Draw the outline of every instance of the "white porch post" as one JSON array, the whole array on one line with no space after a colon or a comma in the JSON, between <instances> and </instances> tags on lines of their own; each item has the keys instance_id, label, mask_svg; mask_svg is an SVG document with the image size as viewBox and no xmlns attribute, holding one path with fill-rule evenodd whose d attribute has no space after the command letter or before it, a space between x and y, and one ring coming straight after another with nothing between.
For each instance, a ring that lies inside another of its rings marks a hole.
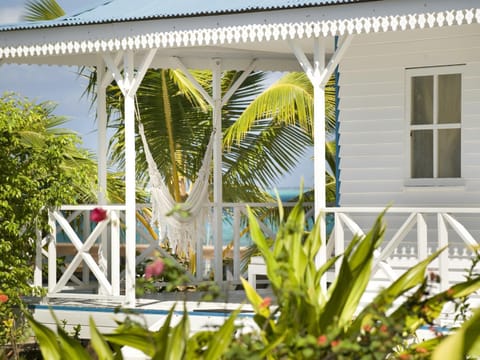
<instances>
[{"instance_id":1,"label":"white porch post","mask_svg":"<svg viewBox=\"0 0 480 360\"><path fill-rule=\"evenodd\" d=\"M105 66L103 60L100 58L98 62L96 70L97 74L97 82L96 86L97 90L97 102L96 106L98 126L97 140L98 152L98 168L97 172L98 182L97 200L99 205L106 205L107 183L107 152L106 131L107 125L106 102L106 84L104 84L105 72ZM100 240L100 245L98 251L99 264L100 268L105 275L109 277L108 265L111 264L110 252L108 238L108 231L106 228L101 235ZM106 289L100 287L99 292L106 295ZM84 219L87 225L88 219Z\"/></svg>"},{"instance_id":2,"label":"white porch post","mask_svg":"<svg viewBox=\"0 0 480 360\"><path fill-rule=\"evenodd\" d=\"M322 84L322 74L325 68L325 42L324 38L316 38L314 45L314 57L312 65L303 51L295 42L291 42L291 46L294 53L313 86L314 94L314 112L313 125L314 147L314 178L315 200L315 217L320 223L320 235L322 240L322 244L316 256L316 266L319 267L326 261L326 234L324 210L326 207L325 184L325 172L326 170L325 161L325 95L324 84ZM326 290L326 277L321 278L321 286Z\"/></svg>"},{"instance_id":3,"label":"white porch post","mask_svg":"<svg viewBox=\"0 0 480 360\"><path fill-rule=\"evenodd\" d=\"M212 78L213 111L213 127L214 135L213 158L213 176L214 218L213 222L214 248L214 281L219 282L223 280L223 261L222 257L223 249L223 224L222 207L223 199L222 176L222 128L221 109L222 105L221 92L221 63L220 59L214 59L212 71L213 79Z\"/></svg>"},{"instance_id":4,"label":"white porch post","mask_svg":"<svg viewBox=\"0 0 480 360\"><path fill-rule=\"evenodd\" d=\"M125 212L126 236L125 254L126 260L125 274L126 278L125 292L126 300L126 305L133 306L135 303L135 279L136 275L135 262L136 236L136 194L135 159L136 155L135 148L135 114L134 93L125 90L124 97L125 157L125 202L126 208ZM127 51L124 56L124 80L125 89L130 90L134 76L133 51Z\"/></svg>"},{"instance_id":5,"label":"white porch post","mask_svg":"<svg viewBox=\"0 0 480 360\"><path fill-rule=\"evenodd\" d=\"M254 58L246 67L240 76L228 90L222 98L221 89L221 59L212 59L213 63L212 74L212 84L213 92L211 97L203 87L199 84L179 58L173 57L172 59L176 64L184 73L190 81L212 108L213 114L213 132L215 130L213 150L213 162L214 209L214 217L212 227L214 242L214 263L215 281L223 281L223 260L222 256L223 252L223 192L222 169L223 136L222 131L222 123L221 110L235 92L255 68L256 62ZM200 264L200 260L198 254L204 249L197 244L197 261ZM202 274L196 274L198 278ZM201 269L200 265L197 269Z\"/></svg>"},{"instance_id":6,"label":"white porch post","mask_svg":"<svg viewBox=\"0 0 480 360\"><path fill-rule=\"evenodd\" d=\"M315 202L315 216L320 222L320 235L322 240L322 244L316 256L316 266L319 267L326 262L326 232L325 219L326 197L326 189L325 174L326 170L325 161L325 143L326 139L325 128L325 88L321 83L320 73L325 69L325 42L323 38L319 38L315 40L314 49L314 74L312 83L314 92L314 121L313 125L314 139L314 166ZM321 281L322 286L326 287L326 279L324 276Z\"/></svg>"},{"instance_id":7,"label":"white porch post","mask_svg":"<svg viewBox=\"0 0 480 360\"><path fill-rule=\"evenodd\" d=\"M325 62L326 55L325 38L314 38L313 64L310 63L307 57L299 45L292 40L290 45L299 63L313 85L314 95L314 122L313 126L314 144L314 165L315 199L315 216L320 222L320 234L322 241L322 245L317 253L316 262L317 268L327 260L326 245L326 233L325 212L326 208L325 175L326 168L325 163L325 143L326 139L325 126L325 86L345 52L348 48L352 40L352 35L347 35L340 47L336 49L327 66ZM321 278L321 286L326 290L326 277Z\"/></svg>"},{"instance_id":8,"label":"white porch post","mask_svg":"<svg viewBox=\"0 0 480 360\"><path fill-rule=\"evenodd\" d=\"M106 88L107 84L105 84L104 79L106 77L105 72L105 67L103 59L99 59L96 71L97 71L97 111L98 131L98 135L97 139L98 143L98 200L99 204L106 204L107 182L107 130L106 95Z\"/></svg>"}]
</instances>

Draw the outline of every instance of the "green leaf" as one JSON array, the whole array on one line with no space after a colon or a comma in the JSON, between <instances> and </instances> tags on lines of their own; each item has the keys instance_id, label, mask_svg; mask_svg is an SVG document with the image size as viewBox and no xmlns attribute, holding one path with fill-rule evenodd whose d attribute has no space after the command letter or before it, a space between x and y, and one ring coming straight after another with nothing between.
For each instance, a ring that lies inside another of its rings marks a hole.
<instances>
[{"instance_id":1,"label":"green leaf","mask_svg":"<svg viewBox=\"0 0 480 360\"><path fill-rule=\"evenodd\" d=\"M352 242L357 245L349 247L345 253L340 270L335 282L331 287L331 295L323 310L319 321L322 331L324 331L335 322L341 327L351 320L353 315L357 309L358 305L370 279L371 271L375 249L380 245L384 231L383 218L380 214L372 228L365 238L360 240L357 236Z\"/></svg>"},{"instance_id":2,"label":"green leaf","mask_svg":"<svg viewBox=\"0 0 480 360\"><path fill-rule=\"evenodd\" d=\"M182 317L179 323L173 328L170 331L169 342L168 340L166 351L166 356L162 359L177 360L183 359L186 346L187 340L189 336L189 326L188 313L185 306L184 308L184 312ZM161 360L158 356L153 358Z\"/></svg>"},{"instance_id":3,"label":"green leaf","mask_svg":"<svg viewBox=\"0 0 480 360\"><path fill-rule=\"evenodd\" d=\"M115 359L109 345L107 343L101 334L100 334L92 317L90 317L89 324L90 328L91 340L91 344L97 355L99 360L108 360Z\"/></svg>"},{"instance_id":4,"label":"green leaf","mask_svg":"<svg viewBox=\"0 0 480 360\"><path fill-rule=\"evenodd\" d=\"M277 273L278 265L276 260L261 230L257 220L253 212L250 207L247 207L247 211L249 224L250 228L250 234L254 243L256 244L264 259L266 264L268 277L273 286L277 287L277 288L281 286L281 278Z\"/></svg>"},{"instance_id":5,"label":"green leaf","mask_svg":"<svg viewBox=\"0 0 480 360\"><path fill-rule=\"evenodd\" d=\"M62 358L73 359L86 360L90 360L91 358L87 351L85 349L80 343L80 342L76 340L69 336L63 328L57 325L57 330L59 342L61 346Z\"/></svg>"},{"instance_id":6,"label":"green leaf","mask_svg":"<svg viewBox=\"0 0 480 360\"><path fill-rule=\"evenodd\" d=\"M269 307L261 307L261 303L262 304L264 300L258 293L251 285L248 281L241 277L241 282L247 298L254 309L256 313L266 318L270 317L270 311Z\"/></svg>"},{"instance_id":7,"label":"green leaf","mask_svg":"<svg viewBox=\"0 0 480 360\"><path fill-rule=\"evenodd\" d=\"M148 330L141 327L137 325L131 325L126 329L117 333L107 334L103 336L107 341L123 346L128 346L139 350L143 352L147 355L151 357L155 354L155 348L152 335Z\"/></svg>"},{"instance_id":8,"label":"green leaf","mask_svg":"<svg viewBox=\"0 0 480 360\"><path fill-rule=\"evenodd\" d=\"M238 309L232 312L228 318L220 328L215 332L210 340L207 350L204 356L204 360L215 360L220 359L225 352L234 337L235 325L235 321L241 309Z\"/></svg>"},{"instance_id":9,"label":"green leaf","mask_svg":"<svg viewBox=\"0 0 480 360\"><path fill-rule=\"evenodd\" d=\"M26 313L25 315L36 337L39 344L42 355L44 359L54 360L58 360L62 359L62 353L58 342L56 333L47 327L40 323L35 320L30 314Z\"/></svg>"}]
</instances>

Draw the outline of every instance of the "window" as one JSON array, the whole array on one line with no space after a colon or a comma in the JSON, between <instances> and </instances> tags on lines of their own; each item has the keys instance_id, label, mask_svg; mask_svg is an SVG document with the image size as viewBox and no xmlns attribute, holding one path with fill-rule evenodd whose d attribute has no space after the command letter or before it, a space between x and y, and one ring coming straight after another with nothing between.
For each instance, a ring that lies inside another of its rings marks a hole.
<instances>
[{"instance_id":1,"label":"window","mask_svg":"<svg viewBox=\"0 0 480 360\"><path fill-rule=\"evenodd\" d=\"M436 67L407 70L407 112L409 127L409 143L410 159L409 170L411 179L456 179L461 178L461 134L462 112L462 81L461 66L450 66L448 67ZM441 182L441 180L431 180L430 183Z\"/></svg>"}]
</instances>

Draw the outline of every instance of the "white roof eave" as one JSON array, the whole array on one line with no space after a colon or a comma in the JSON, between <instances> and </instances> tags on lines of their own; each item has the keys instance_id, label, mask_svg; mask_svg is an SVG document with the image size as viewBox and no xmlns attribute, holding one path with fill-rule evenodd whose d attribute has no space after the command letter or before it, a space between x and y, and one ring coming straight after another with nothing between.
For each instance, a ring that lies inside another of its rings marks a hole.
<instances>
[{"instance_id":1,"label":"white roof eave","mask_svg":"<svg viewBox=\"0 0 480 360\"><path fill-rule=\"evenodd\" d=\"M286 46L275 48L280 43L295 39L302 40L318 37L329 37L356 34L420 29L476 23L480 23L480 7L473 8L428 12L407 12L400 15L393 15L350 17L346 18L333 13L326 17L324 10L315 15L315 9L306 12L301 10L277 11L275 17L267 12L244 15L224 15L212 17L205 17L135 21L130 22L9 31L3 32L0 42L0 62L13 63L36 63L80 65L95 64L98 54L126 50L140 51L158 47L164 53L179 51L192 50L202 47L209 47L220 56L229 54L235 58L242 52L253 58L284 56L292 52ZM283 59L291 63L293 59ZM370 9L366 14L373 13Z\"/></svg>"}]
</instances>

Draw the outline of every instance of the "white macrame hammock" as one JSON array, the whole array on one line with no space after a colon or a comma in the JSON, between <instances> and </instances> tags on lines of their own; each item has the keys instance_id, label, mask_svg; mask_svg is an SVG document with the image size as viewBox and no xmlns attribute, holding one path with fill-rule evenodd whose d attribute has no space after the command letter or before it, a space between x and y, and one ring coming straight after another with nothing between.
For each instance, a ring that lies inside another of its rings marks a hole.
<instances>
[{"instance_id":1,"label":"white macrame hammock","mask_svg":"<svg viewBox=\"0 0 480 360\"><path fill-rule=\"evenodd\" d=\"M209 199L209 178L213 147L213 132L210 138L204 156L203 161L196 180L193 184L186 200L182 203L177 203L172 196L160 173L151 153L148 143L145 136L143 124L138 116L138 124L139 132L143 145L145 155L147 162L150 179L152 211L152 223L158 227L160 236L160 241L168 240L170 246L173 252L180 256L190 256L191 251L194 247L196 241L204 237L206 230L206 223L208 219L209 209L207 206Z\"/></svg>"}]
</instances>

